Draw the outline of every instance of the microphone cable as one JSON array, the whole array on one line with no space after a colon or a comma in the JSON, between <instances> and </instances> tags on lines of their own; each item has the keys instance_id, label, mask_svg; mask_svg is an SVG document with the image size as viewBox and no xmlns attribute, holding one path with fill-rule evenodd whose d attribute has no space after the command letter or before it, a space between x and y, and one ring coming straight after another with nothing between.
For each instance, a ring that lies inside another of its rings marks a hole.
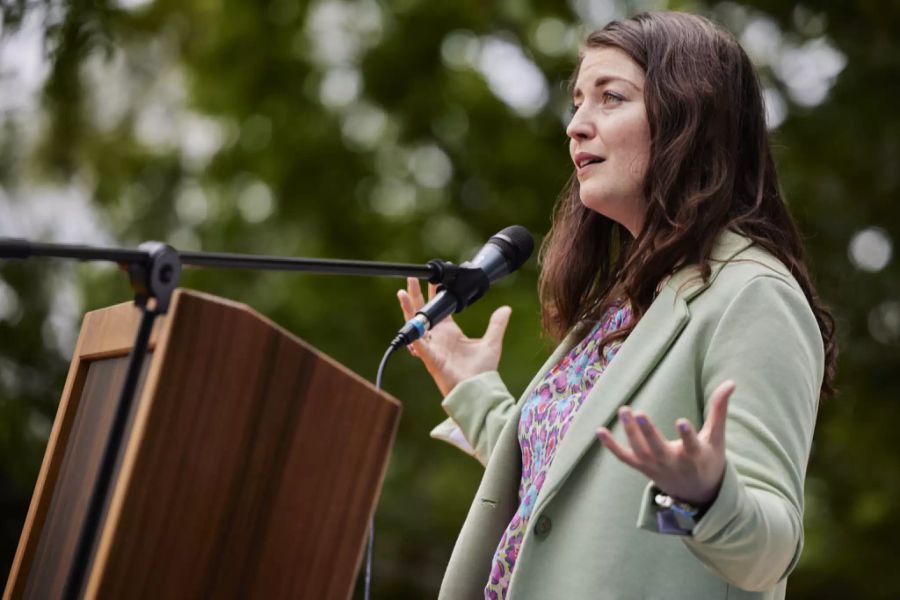
<instances>
[{"instance_id":1,"label":"microphone cable","mask_svg":"<svg viewBox=\"0 0 900 600\"><path fill-rule=\"evenodd\" d=\"M365 572L364 581L364 600L370 600L372 571L374 538L374 513L370 523L369 532L367 543ZM375 386L378 391L383 391L382 381L385 368L390 357L401 346L396 343L391 343L382 358L377 373Z\"/></svg>"}]
</instances>

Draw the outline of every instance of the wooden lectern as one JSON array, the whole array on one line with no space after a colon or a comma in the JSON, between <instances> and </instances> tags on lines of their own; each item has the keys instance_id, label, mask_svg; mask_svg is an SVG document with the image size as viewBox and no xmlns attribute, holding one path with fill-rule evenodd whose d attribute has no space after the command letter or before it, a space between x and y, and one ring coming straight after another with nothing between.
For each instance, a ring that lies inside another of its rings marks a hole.
<instances>
[{"instance_id":1,"label":"wooden lectern","mask_svg":"<svg viewBox=\"0 0 900 600\"><path fill-rule=\"evenodd\" d=\"M400 403L243 305L195 292L177 290L168 314L157 319L139 388L83 588L84 598L347 598L351 595L400 415ZM140 315L133 304L122 304L86 314L4 598L60 598L66 580L94 478Z\"/></svg>"}]
</instances>

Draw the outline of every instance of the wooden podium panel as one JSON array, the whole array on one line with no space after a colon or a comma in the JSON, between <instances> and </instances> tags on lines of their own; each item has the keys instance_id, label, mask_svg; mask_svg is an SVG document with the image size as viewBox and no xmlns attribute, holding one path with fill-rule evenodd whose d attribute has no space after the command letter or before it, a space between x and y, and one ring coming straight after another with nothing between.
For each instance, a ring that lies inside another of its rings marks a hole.
<instances>
[{"instance_id":1,"label":"wooden podium panel","mask_svg":"<svg viewBox=\"0 0 900 600\"><path fill-rule=\"evenodd\" d=\"M352 591L370 518L374 510L400 414L400 403L244 306L194 292L176 291L169 314L156 322L141 388L132 414L83 594L93 598L347 598ZM139 316L131 304L87 313L4 598L59 598L69 567Z\"/></svg>"}]
</instances>

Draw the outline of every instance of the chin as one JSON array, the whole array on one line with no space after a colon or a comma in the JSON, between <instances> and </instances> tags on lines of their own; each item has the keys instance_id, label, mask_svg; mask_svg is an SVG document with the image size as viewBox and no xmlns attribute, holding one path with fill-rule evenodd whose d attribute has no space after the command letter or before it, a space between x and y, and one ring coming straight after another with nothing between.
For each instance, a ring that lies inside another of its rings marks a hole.
<instances>
[{"instance_id":1,"label":"chin","mask_svg":"<svg viewBox=\"0 0 900 600\"><path fill-rule=\"evenodd\" d=\"M634 236L634 228L629 226L635 221L640 219L635 219L636 215L627 210L622 210L636 203L631 201L619 200L614 200L610 196L593 193L587 194L581 193L580 199L583 206L623 226Z\"/></svg>"},{"instance_id":2,"label":"chin","mask_svg":"<svg viewBox=\"0 0 900 600\"><path fill-rule=\"evenodd\" d=\"M606 217L617 221L616 216L613 203L606 196L594 193L585 194L583 189L579 197L583 206Z\"/></svg>"}]
</instances>

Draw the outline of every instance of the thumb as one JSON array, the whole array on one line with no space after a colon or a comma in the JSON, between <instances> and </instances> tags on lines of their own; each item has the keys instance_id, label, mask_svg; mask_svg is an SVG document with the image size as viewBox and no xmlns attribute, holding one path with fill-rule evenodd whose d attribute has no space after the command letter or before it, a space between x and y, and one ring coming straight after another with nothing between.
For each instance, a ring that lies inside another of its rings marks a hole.
<instances>
[{"instance_id":1,"label":"thumb","mask_svg":"<svg viewBox=\"0 0 900 600\"><path fill-rule=\"evenodd\" d=\"M512 310L509 306L504 306L495 310L491 316L486 330L484 336L485 339L493 342L501 342L508 324Z\"/></svg>"}]
</instances>

